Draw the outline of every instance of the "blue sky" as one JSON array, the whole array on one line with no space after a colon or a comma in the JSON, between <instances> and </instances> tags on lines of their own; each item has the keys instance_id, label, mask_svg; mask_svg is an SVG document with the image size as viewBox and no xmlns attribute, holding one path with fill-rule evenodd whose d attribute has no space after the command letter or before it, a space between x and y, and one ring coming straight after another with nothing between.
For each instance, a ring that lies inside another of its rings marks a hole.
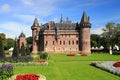
<instances>
[{"instance_id":1,"label":"blue sky","mask_svg":"<svg viewBox=\"0 0 120 80\"><path fill-rule=\"evenodd\" d=\"M14 38L19 35L22 31L24 32L26 36L31 36L31 25L32 25L35 18L36 17L38 18L40 25L42 22L42 24L52 20L56 22L59 22L61 15L62 14L64 21L68 15L69 19L73 21L74 22L80 22L83 12L84 11L86 11L87 15L91 17L90 18L92 24L91 33L95 33L99 34L103 32L100 30L104 27L107 22L113 22L120 23L120 0L0 0L0 33L5 33L6 35L6 37Z\"/></svg>"}]
</instances>

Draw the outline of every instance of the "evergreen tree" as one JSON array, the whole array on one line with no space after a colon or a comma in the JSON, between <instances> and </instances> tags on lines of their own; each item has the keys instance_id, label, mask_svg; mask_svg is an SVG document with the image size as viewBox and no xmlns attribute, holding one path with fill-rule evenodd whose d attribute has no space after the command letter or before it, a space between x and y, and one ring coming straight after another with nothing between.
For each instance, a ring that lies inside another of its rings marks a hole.
<instances>
[{"instance_id":1,"label":"evergreen tree","mask_svg":"<svg viewBox=\"0 0 120 80\"><path fill-rule=\"evenodd\" d=\"M0 57L4 57L5 56L4 53L4 48L2 38L0 36Z\"/></svg>"},{"instance_id":2,"label":"evergreen tree","mask_svg":"<svg viewBox=\"0 0 120 80\"><path fill-rule=\"evenodd\" d=\"M22 42L21 51L21 56L26 56L26 52L24 44Z\"/></svg>"},{"instance_id":3,"label":"evergreen tree","mask_svg":"<svg viewBox=\"0 0 120 80\"><path fill-rule=\"evenodd\" d=\"M18 56L19 54L17 43L18 42L15 42L13 51L12 58L14 56Z\"/></svg>"},{"instance_id":4,"label":"evergreen tree","mask_svg":"<svg viewBox=\"0 0 120 80\"><path fill-rule=\"evenodd\" d=\"M30 55L30 50L28 45L27 44L26 50L26 54L29 55Z\"/></svg>"}]
</instances>

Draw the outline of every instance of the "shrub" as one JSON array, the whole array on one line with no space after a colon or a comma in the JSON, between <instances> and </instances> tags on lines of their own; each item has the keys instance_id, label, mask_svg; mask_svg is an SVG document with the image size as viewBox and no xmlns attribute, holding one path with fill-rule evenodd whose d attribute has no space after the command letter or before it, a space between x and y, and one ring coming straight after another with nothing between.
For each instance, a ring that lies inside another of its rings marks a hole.
<instances>
[{"instance_id":1,"label":"shrub","mask_svg":"<svg viewBox=\"0 0 120 80\"><path fill-rule=\"evenodd\" d=\"M40 55L40 59L48 60L48 55L49 57L48 53L44 52L46 53L41 53Z\"/></svg>"},{"instance_id":2,"label":"shrub","mask_svg":"<svg viewBox=\"0 0 120 80\"><path fill-rule=\"evenodd\" d=\"M120 67L120 62L116 62L112 65L115 67Z\"/></svg>"},{"instance_id":3,"label":"shrub","mask_svg":"<svg viewBox=\"0 0 120 80\"><path fill-rule=\"evenodd\" d=\"M31 56L15 56L11 57L0 57L0 62L10 62L14 63L21 62L28 62L33 61L33 57Z\"/></svg>"},{"instance_id":4,"label":"shrub","mask_svg":"<svg viewBox=\"0 0 120 80\"><path fill-rule=\"evenodd\" d=\"M2 66L0 68L0 80L5 80L13 75L13 68L14 70L13 65L9 64L2 64Z\"/></svg>"}]
</instances>

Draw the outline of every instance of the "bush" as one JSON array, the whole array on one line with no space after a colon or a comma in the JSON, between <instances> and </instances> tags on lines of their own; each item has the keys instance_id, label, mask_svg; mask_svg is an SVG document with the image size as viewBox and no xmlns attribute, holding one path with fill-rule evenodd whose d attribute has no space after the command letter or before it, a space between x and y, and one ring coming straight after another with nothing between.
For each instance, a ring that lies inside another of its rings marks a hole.
<instances>
[{"instance_id":1,"label":"bush","mask_svg":"<svg viewBox=\"0 0 120 80\"><path fill-rule=\"evenodd\" d=\"M6 80L12 76L13 74L13 68L14 70L13 65L9 64L2 64L2 66L0 68L0 80Z\"/></svg>"},{"instance_id":2,"label":"bush","mask_svg":"<svg viewBox=\"0 0 120 80\"><path fill-rule=\"evenodd\" d=\"M40 59L48 60L48 55L49 57L48 53L44 52L46 53L41 53L40 55Z\"/></svg>"},{"instance_id":3,"label":"bush","mask_svg":"<svg viewBox=\"0 0 120 80\"><path fill-rule=\"evenodd\" d=\"M14 63L21 62L29 62L33 61L33 57L31 56L17 56L19 57L15 56L13 57L0 57L0 62L10 62Z\"/></svg>"}]
</instances>

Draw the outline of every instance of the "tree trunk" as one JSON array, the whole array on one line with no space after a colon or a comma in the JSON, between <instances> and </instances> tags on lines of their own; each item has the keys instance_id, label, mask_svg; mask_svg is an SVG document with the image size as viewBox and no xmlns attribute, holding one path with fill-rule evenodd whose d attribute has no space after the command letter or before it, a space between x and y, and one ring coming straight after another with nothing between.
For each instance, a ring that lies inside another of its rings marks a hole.
<instances>
[{"instance_id":1,"label":"tree trunk","mask_svg":"<svg viewBox=\"0 0 120 80\"><path fill-rule=\"evenodd\" d=\"M112 46L110 44L109 48L109 52L112 56Z\"/></svg>"}]
</instances>

